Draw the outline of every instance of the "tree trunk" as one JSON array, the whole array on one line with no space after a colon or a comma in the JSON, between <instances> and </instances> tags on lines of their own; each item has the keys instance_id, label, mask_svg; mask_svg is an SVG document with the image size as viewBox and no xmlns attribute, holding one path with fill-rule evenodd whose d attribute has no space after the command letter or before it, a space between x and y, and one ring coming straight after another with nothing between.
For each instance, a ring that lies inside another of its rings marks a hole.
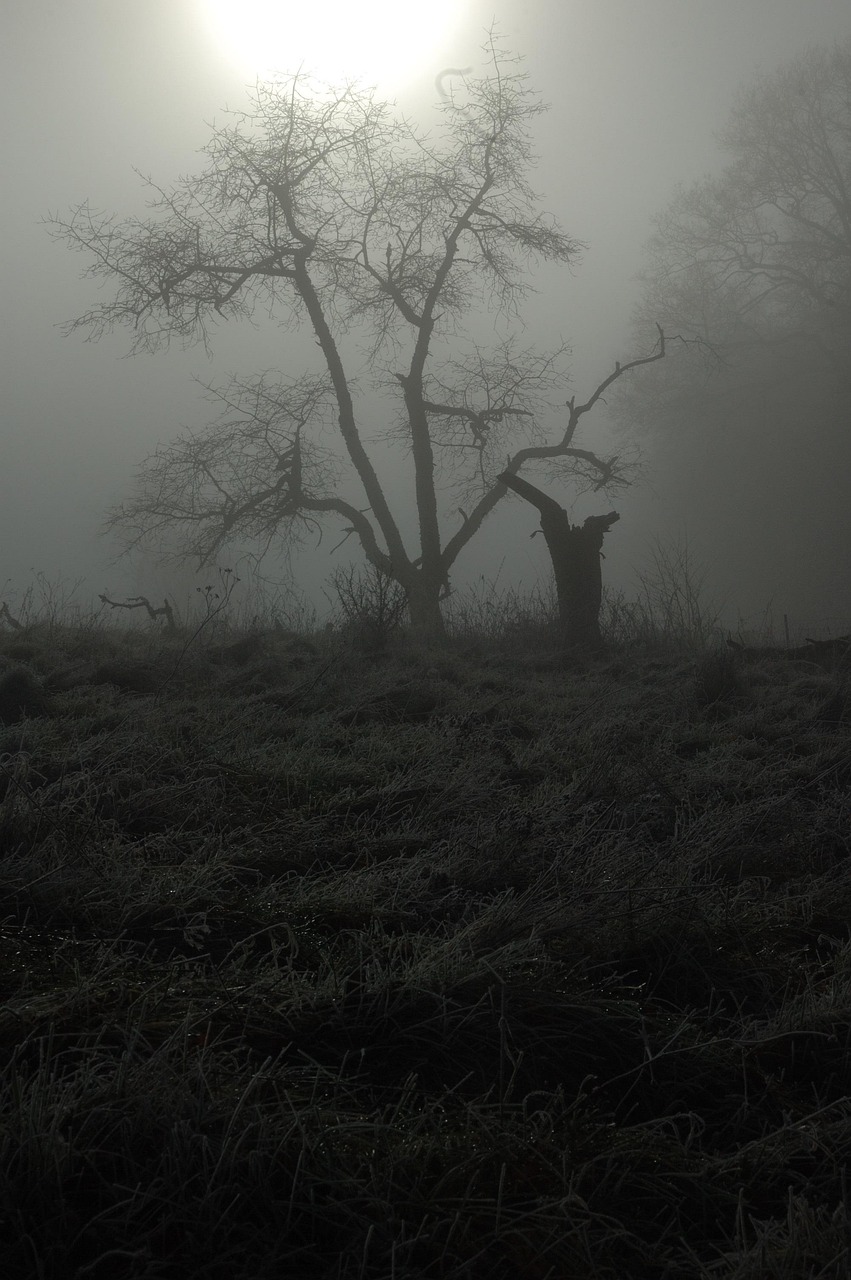
<instances>
[{"instance_id":1,"label":"tree trunk","mask_svg":"<svg viewBox=\"0 0 851 1280\"><path fill-rule=\"evenodd\" d=\"M442 639L446 634L444 621L440 606L440 585L423 579L419 573L415 582L406 587L409 618L412 630L419 639Z\"/></svg>"},{"instance_id":2,"label":"tree trunk","mask_svg":"<svg viewBox=\"0 0 851 1280\"><path fill-rule=\"evenodd\" d=\"M582 526L571 526L566 511L553 499L525 480L507 471L498 476L502 482L537 508L541 518L541 526L552 561L556 585L562 643L565 650L598 651L602 646L599 619L602 594L601 552L604 535L619 518L619 513L588 517Z\"/></svg>"}]
</instances>

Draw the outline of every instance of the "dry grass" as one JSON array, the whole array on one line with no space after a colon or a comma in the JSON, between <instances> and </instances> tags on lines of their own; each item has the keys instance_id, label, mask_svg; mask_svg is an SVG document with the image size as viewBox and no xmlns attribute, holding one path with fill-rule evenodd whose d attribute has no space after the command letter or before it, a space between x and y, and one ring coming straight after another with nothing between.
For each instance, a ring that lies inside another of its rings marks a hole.
<instances>
[{"instance_id":1,"label":"dry grass","mask_svg":"<svg viewBox=\"0 0 851 1280\"><path fill-rule=\"evenodd\" d=\"M258 628L255 635L202 628L173 637L37 620L0 638L0 682L12 671L29 701L7 707L0 730L0 1074L0 1215L4 1276L264 1279L282 1275L339 1280L649 1277L828 1277L851 1274L846 1168L851 1132L851 1033L849 672L775 660L746 665L697 645L699 617L685 637L654 635L645 610L639 637L620 634L606 657L568 670L555 659L545 609L510 602L459 618L450 644L424 652L393 632L371 656L345 639Z\"/></svg>"}]
</instances>

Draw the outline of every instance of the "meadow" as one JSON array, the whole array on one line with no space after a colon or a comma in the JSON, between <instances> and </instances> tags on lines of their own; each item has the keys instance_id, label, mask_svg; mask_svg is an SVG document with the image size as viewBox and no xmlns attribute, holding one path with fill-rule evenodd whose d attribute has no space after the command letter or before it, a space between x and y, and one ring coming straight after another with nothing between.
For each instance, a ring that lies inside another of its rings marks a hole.
<instances>
[{"instance_id":1,"label":"meadow","mask_svg":"<svg viewBox=\"0 0 851 1280\"><path fill-rule=\"evenodd\" d=\"M739 653L704 626L616 603L607 610L605 653L573 661L560 656L547 611L510 599L476 601L452 618L443 645L408 637L386 599L373 618L351 598L336 629L312 630L271 615L236 624L213 598L193 623L135 622L110 608L90 620L35 613L0 626L0 1240L4 1276L101 1280L588 1280L672 1277L753 1280L851 1276L848 1164L851 1149L851 661L839 651L807 658Z\"/></svg>"}]
</instances>

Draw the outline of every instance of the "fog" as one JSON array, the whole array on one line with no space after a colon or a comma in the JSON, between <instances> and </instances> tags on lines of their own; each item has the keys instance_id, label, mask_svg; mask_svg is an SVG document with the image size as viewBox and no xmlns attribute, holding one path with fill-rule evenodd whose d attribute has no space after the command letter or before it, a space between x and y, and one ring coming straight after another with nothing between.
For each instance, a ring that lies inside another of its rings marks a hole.
<instances>
[{"instance_id":1,"label":"fog","mask_svg":"<svg viewBox=\"0 0 851 1280\"><path fill-rule=\"evenodd\" d=\"M61 594L79 582L76 599L172 591L179 604L213 572L163 570L151 556L115 562L118 546L98 533L107 508L126 495L142 459L185 427L208 422L211 411L198 384L272 368L290 369L311 345L269 323L221 325L207 354L199 348L128 358L129 336L121 331L94 343L60 328L98 300L98 283L79 277L84 261L50 238L42 220L88 199L96 209L143 216L147 194L136 170L164 186L201 167L197 152L226 108L241 108L252 71L215 36L199 0L150 0L135 6L108 0L36 0L6 8L3 41L4 175L2 192L4 308L0 598L15 604L39 575ZM531 83L551 106L535 137L539 163L531 183L566 231L589 246L573 270L539 272L524 311L523 344L569 344L572 391L583 401L615 365L638 354L632 323L652 220L676 190L724 164L717 138L741 89L813 46L851 37L848 0L579 0L455 0L454 19L429 47L430 64L380 86L412 117L426 121L441 68L482 64L481 43L492 20L524 61ZM622 518L606 541L606 585L632 592L658 546L683 548L706 569L707 588L729 622L757 626L767 606L802 629L851 627L848 547L835 545L839 526L830 514L844 503L850 452L840 447L808 547L836 564L834 575L767 554L766 523L789 524L789 492L782 511L759 489L768 479L744 441L731 482L682 436L666 459L652 439L635 434L645 462L631 489L615 498L549 487L576 520L616 507ZM525 591L549 580L546 552L531 509L513 499L500 505L451 574L455 590L484 579ZM298 587L324 613L329 576L355 552L353 538L332 556L342 525L329 520L325 538L292 565ZM614 432L605 404L586 420L582 442L604 454ZM738 529L735 545L718 535L714 513ZM755 553L749 559L744 510L753 512ZM681 483L696 467L705 470L707 484ZM287 71L297 69L306 52L293 46ZM284 578L284 563L267 563L270 578ZM404 484L404 458L389 488Z\"/></svg>"}]
</instances>

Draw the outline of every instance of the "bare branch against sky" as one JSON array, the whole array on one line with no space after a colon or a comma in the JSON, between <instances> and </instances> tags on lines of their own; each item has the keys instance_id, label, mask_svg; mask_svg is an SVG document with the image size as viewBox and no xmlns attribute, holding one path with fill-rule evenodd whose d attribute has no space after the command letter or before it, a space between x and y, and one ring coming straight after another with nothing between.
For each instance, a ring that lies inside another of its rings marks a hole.
<instances>
[{"instance_id":1,"label":"bare branch against sky","mask_svg":"<svg viewBox=\"0 0 851 1280\"><path fill-rule=\"evenodd\" d=\"M62 323L107 300L93 281L78 279L79 263L47 238L41 220L89 201L95 224L111 210L121 223L153 213L140 205L137 170L172 191L181 175L198 172L198 152L227 109L244 110L254 76L251 32L214 29L204 0L155 0L133 7L100 0L69 6L35 0L5 14L2 88L5 117L3 206L5 331L0 509L9 589L24 590L35 569L53 578L85 579L92 594L169 583L144 559L131 570L111 566L112 549L96 537L105 509L127 495L138 460L204 424L211 408L192 379L221 388L254 372L280 373L282 343L291 369L311 375L316 369L314 340L291 328L282 331L259 307L250 321L217 315L209 356L201 348L130 360L118 334L95 345L62 336ZM523 326L483 313L474 340L483 351L496 341L512 352L569 352L569 395L581 398L633 349L629 327L654 216L667 206L678 184L687 186L723 167L722 132L739 93L814 45L829 46L851 35L847 0L692 0L602 0L460 1L430 8L431 23L395 46L385 32L347 73L369 76L420 129L436 128L437 77L448 68L482 70L481 38L493 19L551 110L534 123L535 186L568 234L589 247L565 276L542 267L532 272ZM647 484L623 498L618 535L607 549L609 575L626 584L653 537L688 534L692 525L648 456ZM518 538L529 522L517 503L509 520L494 522L484 543L458 559L458 581L498 571L528 585L549 571L539 539ZM305 559L302 583L315 598L344 553L327 554L338 539L327 539ZM380 478L392 490L402 483L391 460L392 415L371 423L371 440L386 442ZM308 30L277 54L292 72L317 48ZM552 492L580 518L595 511L593 494L576 498L560 483ZM777 565L761 562L766 597L787 588ZM443 452L448 458L461 422L447 417ZM496 390L493 371L483 362L475 375ZM304 465L335 466L332 456L316 455ZM252 45L270 54L274 32ZM621 442L612 435L602 452L621 453ZM545 370L529 367L527 391ZM810 599L802 586L792 587L794 599ZM450 78L442 87L457 94L461 84ZM435 383L434 403L446 402Z\"/></svg>"}]
</instances>

